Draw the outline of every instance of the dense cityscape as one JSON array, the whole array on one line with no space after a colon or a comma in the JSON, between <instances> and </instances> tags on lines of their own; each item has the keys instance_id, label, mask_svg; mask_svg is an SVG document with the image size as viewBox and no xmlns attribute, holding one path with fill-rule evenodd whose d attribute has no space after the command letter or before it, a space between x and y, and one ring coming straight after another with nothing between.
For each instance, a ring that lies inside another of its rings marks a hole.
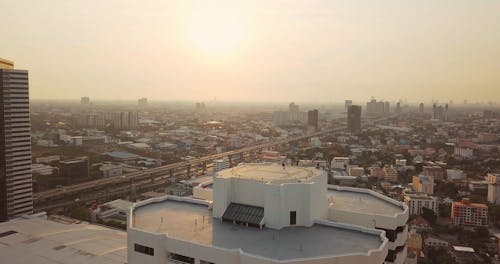
<instances>
[{"instance_id":1,"label":"dense cityscape","mask_svg":"<svg viewBox=\"0 0 500 264\"><path fill-rule=\"evenodd\" d=\"M199 1L52 1L48 3L0 0L0 159L0 263L15 264L37 263L152 264L500 264L500 51L500 4L494 1L454 1L450 3L420 1L363 3L355 1Z\"/></svg>"}]
</instances>

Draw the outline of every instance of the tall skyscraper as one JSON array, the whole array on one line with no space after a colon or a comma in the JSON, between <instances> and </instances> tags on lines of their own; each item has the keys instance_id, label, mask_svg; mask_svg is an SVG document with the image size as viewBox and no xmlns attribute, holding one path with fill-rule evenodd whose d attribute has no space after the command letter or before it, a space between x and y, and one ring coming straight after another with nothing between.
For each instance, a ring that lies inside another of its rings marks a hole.
<instances>
[{"instance_id":1,"label":"tall skyscraper","mask_svg":"<svg viewBox=\"0 0 500 264\"><path fill-rule=\"evenodd\" d=\"M401 104L402 103L398 102L397 101L396 106L395 112L397 113L401 113L402 111Z\"/></svg>"},{"instance_id":2,"label":"tall skyscraper","mask_svg":"<svg viewBox=\"0 0 500 264\"><path fill-rule=\"evenodd\" d=\"M138 126L138 116L137 112L117 112L112 114L112 124L114 129L136 129Z\"/></svg>"},{"instance_id":3,"label":"tall skyscraper","mask_svg":"<svg viewBox=\"0 0 500 264\"><path fill-rule=\"evenodd\" d=\"M349 108L352 104L353 103L352 100L345 100L345 111L347 112Z\"/></svg>"},{"instance_id":4,"label":"tall skyscraper","mask_svg":"<svg viewBox=\"0 0 500 264\"><path fill-rule=\"evenodd\" d=\"M138 100L138 106L147 106L148 100L147 102L147 98L141 98L139 99Z\"/></svg>"},{"instance_id":5,"label":"tall skyscraper","mask_svg":"<svg viewBox=\"0 0 500 264\"><path fill-rule=\"evenodd\" d=\"M318 129L319 115L319 113L317 109L312 110L308 111L308 125L314 127L315 127L316 131Z\"/></svg>"},{"instance_id":6,"label":"tall skyscraper","mask_svg":"<svg viewBox=\"0 0 500 264\"><path fill-rule=\"evenodd\" d=\"M84 105L89 105L90 103L90 98L88 97L81 97L81 104Z\"/></svg>"},{"instance_id":7,"label":"tall skyscraper","mask_svg":"<svg viewBox=\"0 0 500 264\"><path fill-rule=\"evenodd\" d=\"M433 106L433 119L442 121L447 122L448 120L448 105L447 103L443 109L443 106L437 106L435 103Z\"/></svg>"},{"instance_id":8,"label":"tall skyscraper","mask_svg":"<svg viewBox=\"0 0 500 264\"><path fill-rule=\"evenodd\" d=\"M14 63L0 58L0 221L6 221L12 217L32 213L33 209L33 197L31 163L31 145L29 103L28 71L14 69Z\"/></svg>"},{"instance_id":9,"label":"tall skyscraper","mask_svg":"<svg viewBox=\"0 0 500 264\"><path fill-rule=\"evenodd\" d=\"M356 133L360 132L361 128L361 106L355 105L351 105L348 110L347 117L348 131L352 133Z\"/></svg>"},{"instance_id":10,"label":"tall skyscraper","mask_svg":"<svg viewBox=\"0 0 500 264\"><path fill-rule=\"evenodd\" d=\"M422 114L424 113L424 103L420 103L419 106L419 113Z\"/></svg>"}]
</instances>

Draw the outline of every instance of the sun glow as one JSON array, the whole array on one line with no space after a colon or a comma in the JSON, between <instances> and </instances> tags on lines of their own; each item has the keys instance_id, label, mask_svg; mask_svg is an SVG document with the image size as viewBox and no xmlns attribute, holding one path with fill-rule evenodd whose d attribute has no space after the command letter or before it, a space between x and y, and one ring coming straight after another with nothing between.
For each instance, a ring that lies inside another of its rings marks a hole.
<instances>
[{"instance_id":1,"label":"sun glow","mask_svg":"<svg viewBox=\"0 0 500 264\"><path fill-rule=\"evenodd\" d=\"M212 55L222 55L232 53L234 52L242 46L245 36L245 28L241 14L237 9L229 8L207 6L196 8L192 14L191 23L190 37L193 44L204 53Z\"/></svg>"}]
</instances>

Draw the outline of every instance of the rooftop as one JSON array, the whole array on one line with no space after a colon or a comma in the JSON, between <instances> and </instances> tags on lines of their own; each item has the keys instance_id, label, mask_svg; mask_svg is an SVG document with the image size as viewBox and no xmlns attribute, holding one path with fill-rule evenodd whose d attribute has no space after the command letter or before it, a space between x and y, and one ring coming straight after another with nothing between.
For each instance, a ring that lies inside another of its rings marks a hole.
<instances>
[{"instance_id":1,"label":"rooftop","mask_svg":"<svg viewBox=\"0 0 500 264\"><path fill-rule=\"evenodd\" d=\"M464 206L480 208L486 208L487 210L488 206L485 204L475 203L469 202L471 201L467 201L461 200L463 201L457 201L453 202L453 206Z\"/></svg>"},{"instance_id":2,"label":"rooftop","mask_svg":"<svg viewBox=\"0 0 500 264\"><path fill-rule=\"evenodd\" d=\"M173 238L228 249L236 249L241 248L244 252L278 260L352 254L368 254L369 250L377 250L383 243L379 234L364 232L339 226L330 226L319 224L309 227L290 227L279 230L264 228L246 227L223 222L212 217L211 212L207 206L188 202L168 200L144 205L136 208L134 212L134 228L156 233L164 233Z\"/></svg>"},{"instance_id":3,"label":"rooftop","mask_svg":"<svg viewBox=\"0 0 500 264\"><path fill-rule=\"evenodd\" d=\"M107 155L113 158L124 159L128 159L137 158L140 156L127 152L117 151L114 151L105 153Z\"/></svg>"},{"instance_id":4,"label":"rooftop","mask_svg":"<svg viewBox=\"0 0 500 264\"><path fill-rule=\"evenodd\" d=\"M329 188L327 191L330 201L334 207L340 210L350 211L362 213L373 214L379 214L392 216L403 212L404 208L388 201L382 198L378 197L374 194L360 192L351 190L351 188Z\"/></svg>"},{"instance_id":5,"label":"rooftop","mask_svg":"<svg viewBox=\"0 0 500 264\"><path fill-rule=\"evenodd\" d=\"M69 221L59 221L47 220L39 218L31 219L16 219L6 222L0 224L0 263L18 264L23 263L51 264L70 263L90 263L123 264L127 262L126 254L127 256L126 232L116 230L94 225Z\"/></svg>"},{"instance_id":6,"label":"rooftop","mask_svg":"<svg viewBox=\"0 0 500 264\"><path fill-rule=\"evenodd\" d=\"M14 67L14 63L11 61L1 58L0 59L0 69L13 69Z\"/></svg>"},{"instance_id":7,"label":"rooftop","mask_svg":"<svg viewBox=\"0 0 500 264\"><path fill-rule=\"evenodd\" d=\"M306 182L311 180L320 174L322 172L314 168L306 167L297 167L287 166L283 168L280 164L241 164L236 167L218 172L218 178L233 178L231 177L264 181L270 183L301 182Z\"/></svg>"}]
</instances>

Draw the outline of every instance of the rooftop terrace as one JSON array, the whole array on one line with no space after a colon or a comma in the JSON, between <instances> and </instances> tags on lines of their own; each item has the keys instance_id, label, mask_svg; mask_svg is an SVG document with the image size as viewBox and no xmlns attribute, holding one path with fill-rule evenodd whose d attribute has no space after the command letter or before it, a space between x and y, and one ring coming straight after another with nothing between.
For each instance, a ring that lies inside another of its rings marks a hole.
<instances>
[{"instance_id":1,"label":"rooftop terrace","mask_svg":"<svg viewBox=\"0 0 500 264\"><path fill-rule=\"evenodd\" d=\"M291 227L278 230L266 228L261 229L252 227L246 227L223 222L211 217L211 212L206 205L200 205L188 202L168 200L148 204L135 208L133 218L133 227L138 229L155 233L165 233L172 238L229 249L236 249L241 248L244 252L261 256L272 259L283 260L302 258L353 254L367 254L371 250L379 249L383 242L379 234L364 232L339 226L316 224L311 227Z\"/></svg>"},{"instance_id":2,"label":"rooftop terrace","mask_svg":"<svg viewBox=\"0 0 500 264\"><path fill-rule=\"evenodd\" d=\"M330 201L335 208L341 210L357 212L361 213L374 214L386 215L391 216L402 213L404 210L402 206L399 206L384 199L376 196L369 193L365 193L357 191L352 191L348 188L340 188L336 189L330 188L327 191Z\"/></svg>"},{"instance_id":3,"label":"rooftop terrace","mask_svg":"<svg viewBox=\"0 0 500 264\"><path fill-rule=\"evenodd\" d=\"M126 255L127 246L125 232L85 223L79 223L68 221L55 221L35 218L33 219L17 219L2 223L0 223L0 263L18 264L25 263L50 264L73 263L90 263L123 264L127 262Z\"/></svg>"},{"instance_id":4,"label":"rooftop terrace","mask_svg":"<svg viewBox=\"0 0 500 264\"><path fill-rule=\"evenodd\" d=\"M284 168L278 164L241 164L230 169L224 170L218 173L218 178L230 178L232 177L257 180L272 183L301 182L305 182L309 181L321 173L319 170L309 167L297 167L287 166Z\"/></svg>"}]
</instances>

